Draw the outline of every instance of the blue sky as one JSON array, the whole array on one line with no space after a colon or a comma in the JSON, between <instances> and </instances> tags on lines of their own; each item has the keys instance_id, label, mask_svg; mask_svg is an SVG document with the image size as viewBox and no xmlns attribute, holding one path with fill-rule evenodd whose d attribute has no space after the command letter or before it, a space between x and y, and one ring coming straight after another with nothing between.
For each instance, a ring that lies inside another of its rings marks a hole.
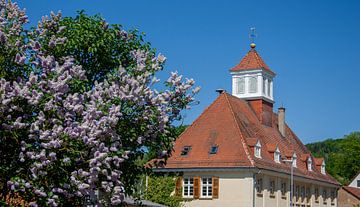
<instances>
[{"instance_id":1,"label":"blue sky","mask_svg":"<svg viewBox=\"0 0 360 207\"><path fill-rule=\"evenodd\" d=\"M74 16L77 10L83 9L89 14L100 13L108 22L121 24L127 29L138 29L146 33L146 39L159 51L168 57L165 73L176 70L188 77L192 77L203 88L197 98L201 103L186 113L184 123L189 124L217 97L214 89L221 88L231 91L230 75L228 70L239 62L249 49L249 28L254 26L257 30L257 50L271 69L278 74L274 82L275 109L280 105L285 105L287 122L304 143L318 141L327 138L338 138L353 131L360 131L360 24L360 1L311 0L293 1L263 0L251 1L225 0L219 1L205 0L201 1L187 0L159 0L149 1L145 0L129 1L109 0L105 1L95 0L63 0L59 1L41 0L32 1L20 0L19 5L26 8L32 25L35 25L41 16L53 11L61 10L64 16Z\"/></svg>"}]
</instances>

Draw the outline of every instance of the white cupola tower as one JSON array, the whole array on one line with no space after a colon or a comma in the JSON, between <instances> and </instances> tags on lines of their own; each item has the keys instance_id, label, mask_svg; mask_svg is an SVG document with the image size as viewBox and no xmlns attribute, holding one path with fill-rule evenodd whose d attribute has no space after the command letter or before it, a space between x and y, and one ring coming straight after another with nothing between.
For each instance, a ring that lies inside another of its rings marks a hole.
<instances>
[{"instance_id":1,"label":"white cupola tower","mask_svg":"<svg viewBox=\"0 0 360 207\"><path fill-rule=\"evenodd\" d=\"M246 100L253 109L257 116L259 120L263 125L272 126L273 122L272 118L273 110L274 98L273 85L273 81L276 74L267 66L255 49L256 45L253 43L251 43L251 49L246 55L240 62L240 63L231 69L230 72L232 76L232 95L242 99Z\"/></svg>"},{"instance_id":2,"label":"white cupola tower","mask_svg":"<svg viewBox=\"0 0 360 207\"><path fill-rule=\"evenodd\" d=\"M274 103L273 88L273 80L275 76L275 73L271 71L262 59L255 49L256 45L252 42L250 51L247 54L241 61L241 62L230 70L232 77L232 95L247 100L262 99L271 103Z\"/></svg>"}]
</instances>

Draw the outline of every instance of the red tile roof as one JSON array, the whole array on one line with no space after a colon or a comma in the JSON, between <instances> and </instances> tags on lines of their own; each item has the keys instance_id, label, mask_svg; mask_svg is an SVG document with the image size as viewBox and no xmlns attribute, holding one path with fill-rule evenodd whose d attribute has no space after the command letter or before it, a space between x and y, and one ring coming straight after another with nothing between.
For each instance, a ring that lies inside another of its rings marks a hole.
<instances>
[{"instance_id":1,"label":"red tile roof","mask_svg":"<svg viewBox=\"0 0 360 207\"><path fill-rule=\"evenodd\" d=\"M273 74L275 74L266 64L262 59L255 49L251 49L246 55L240 62L239 64L229 70L233 72L244 70L261 69L263 69Z\"/></svg>"},{"instance_id":2,"label":"red tile roof","mask_svg":"<svg viewBox=\"0 0 360 207\"><path fill-rule=\"evenodd\" d=\"M343 189L354 196L358 199L360 199L360 188L359 188L344 186Z\"/></svg>"},{"instance_id":3,"label":"red tile roof","mask_svg":"<svg viewBox=\"0 0 360 207\"><path fill-rule=\"evenodd\" d=\"M165 168L170 169L203 168L253 167L278 171L287 173L291 172L289 164L283 163L275 163L273 154L270 151L274 151L274 147L278 147L282 155L292 156L294 151L298 157L297 166L294 171L296 175L331 183L338 184L338 182L330 176L321 174L320 170L316 168L312 171L307 170L306 161L300 161L302 156L310 155L310 151L306 148L288 126L286 126L286 138L282 136L277 128L277 114L274 113L272 117L272 127L261 124L254 111L251 107L248 102L226 93L222 93L180 136L175 142L173 154L167 161ZM262 147L261 159L255 157L251 148L256 144L258 139ZM190 152L185 156L180 156L183 146L191 146ZM218 145L218 152L215 154L209 154L210 147L214 145Z\"/></svg>"}]
</instances>

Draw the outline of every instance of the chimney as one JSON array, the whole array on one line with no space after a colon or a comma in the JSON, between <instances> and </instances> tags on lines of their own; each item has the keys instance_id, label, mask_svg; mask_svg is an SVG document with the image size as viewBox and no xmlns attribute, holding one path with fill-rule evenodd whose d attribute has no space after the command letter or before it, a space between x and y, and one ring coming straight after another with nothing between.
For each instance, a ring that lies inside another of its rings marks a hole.
<instances>
[{"instance_id":1,"label":"chimney","mask_svg":"<svg viewBox=\"0 0 360 207\"><path fill-rule=\"evenodd\" d=\"M279 109L278 107L278 127L280 132L283 137L285 137L286 133L285 135L285 109L284 107L280 107Z\"/></svg>"},{"instance_id":2,"label":"chimney","mask_svg":"<svg viewBox=\"0 0 360 207\"><path fill-rule=\"evenodd\" d=\"M269 126L267 127L272 127L272 121L273 107L273 103L266 101L262 99L256 99L252 100L248 100L248 102L258 118L260 122L264 125Z\"/></svg>"}]
</instances>

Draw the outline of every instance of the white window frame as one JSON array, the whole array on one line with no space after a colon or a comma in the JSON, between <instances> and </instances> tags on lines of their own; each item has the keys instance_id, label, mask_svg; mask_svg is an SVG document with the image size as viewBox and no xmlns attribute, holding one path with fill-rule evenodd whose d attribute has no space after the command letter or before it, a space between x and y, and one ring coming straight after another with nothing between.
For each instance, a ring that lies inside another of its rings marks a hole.
<instances>
[{"instance_id":1,"label":"white window frame","mask_svg":"<svg viewBox=\"0 0 360 207\"><path fill-rule=\"evenodd\" d=\"M310 156L307 161L308 171L313 171L312 166L312 160Z\"/></svg>"},{"instance_id":2,"label":"white window frame","mask_svg":"<svg viewBox=\"0 0 360 207\"><path fill-rule=\"evenodd\" d=\"M193 198L194 194L194 178L192 177L185 177L183 180L183 197L186 198ZM192 188L192 192L191 190Z\"/></svg>"},{"instance_id":3,"label":"white window frame","mask_svg":"<svg viewBox=\"0 0 360 207\"><path fill-rule=\"evenodd\" d=\"M201 198L212 198L213 196L213 184L212 177L201 177ZM205 196L204 193L204 188L205 190Z\"/></svg>"},{"instance_id":4,"label":"white window frame","mask_svg":"<svg viewBox=\"0 0 360 207\"><path fill-rule=\"evenodd\" d=\"M255 146L254 152L254 156L258 158L261 158L261 144L259 140L258 140Z\"/></svg>"},{"instance_id":5,"label":"white window frame","mask_svg":"<svg viewBox=\"0 0 360 207\"><path fill-rule=\"evenodd\" d=\"M321 167L321 173L325 175L326 173L326 166L325 161L323 161Z\"/></svg>"},{"instance_id":6,"label":"white window frame","mask_svg":"<svg viewBox=\"0 0 360 207\"><path fill-rule=\"evenodd\" d=\"M277 147L274 153L274 160L276 163L280 163L281 158L281 154L279 148Z\"/></svg>"},{"instance_id":7,"label":"white window frame","mask_svg":"<svg viewBox=\"0 0 360 207\"><path fill-rule=\"evenodd\" d=\"M297 168L297 156L295 152L292 157L292 166L295 168Z\"/></svg>"}]
</instances>

